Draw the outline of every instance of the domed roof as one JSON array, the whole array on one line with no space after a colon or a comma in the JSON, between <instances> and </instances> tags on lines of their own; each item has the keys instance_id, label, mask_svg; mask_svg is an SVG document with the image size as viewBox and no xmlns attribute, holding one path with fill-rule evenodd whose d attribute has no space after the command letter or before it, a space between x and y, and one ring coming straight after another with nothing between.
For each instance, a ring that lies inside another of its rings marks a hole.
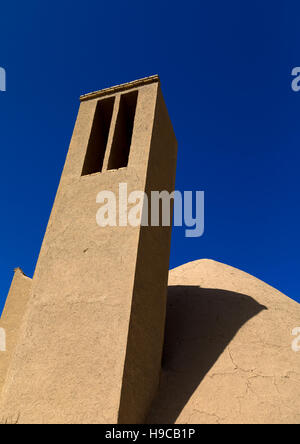
<instances>
[{"instance_id":1,"label":"domed roof","mask_svg":"<svg viewBox=\"0 0 300 444\"><path fill-rule=\"evenodd\" d=\"M155 423L296 423L300 424L300 353L292 350L292 342L297 338L291 334L293 329L300 326L300 305L272 287L250 275L232 267L210 260L198 260L170 270L166 331L162 376L160 388L149 415L148 422Z\"/></svg>"}]
</instances>

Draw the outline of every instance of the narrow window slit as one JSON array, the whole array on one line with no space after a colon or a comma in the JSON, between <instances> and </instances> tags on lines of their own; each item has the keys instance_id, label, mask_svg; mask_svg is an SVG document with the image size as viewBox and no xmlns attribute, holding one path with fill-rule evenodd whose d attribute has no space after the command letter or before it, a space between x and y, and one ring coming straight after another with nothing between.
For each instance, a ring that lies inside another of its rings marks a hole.
<instances>
[{"instance_id":1,"label":"narrow window slit","mask_svg":"<svg viewBox=\"0 0 300 444\"><path fill-rule=\"evenodd\" d=\"M118 169L123 167L127 167L128 163L133 131L136 110L138 91L135 91L130 93L122 94L120 98L120 102L116 124L109 160L108 165L108 169Z\"/></svg>"},{"instance_id":2,"label":"narrow window slit","mask_svg":"<svg viewBox=\"0 0 300 444\"><path fill-rule=\"evenodd\" d=\"M102 171L103 163L107 146L109 131L114 107L115 97L108 98L98 101L96 108L90 136L82 172L82 176L100 172Z\"/></svg>"}]
</instances>

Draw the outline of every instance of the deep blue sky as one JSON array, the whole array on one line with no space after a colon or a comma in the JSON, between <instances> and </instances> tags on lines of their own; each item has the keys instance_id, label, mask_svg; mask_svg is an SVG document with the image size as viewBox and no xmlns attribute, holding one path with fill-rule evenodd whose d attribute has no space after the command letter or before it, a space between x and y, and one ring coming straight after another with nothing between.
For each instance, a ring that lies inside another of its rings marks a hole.
<instances>
[{"instance_id":1,"label":"deep blue sky","mask_svg":"<svg viewBox=\"0 0 300 444\"><path fill-rule=\"evenodd\" d=\"M0 65L7 70L7 92L0 94L1 229L0 286L0 301L5 299L15 267L20 266L26 274L32 276L56 191L79 105L78 98L80 94L158 73L161 78L164 95L179 143L177 190L204 190L206 194L206 234L198 239L185 238L183 229L174 230L172 242L171 267L200 258L212 258L242 269L262 279L300 302L299 262L300 240L299 230L300 94L291 90L291 69L300 65L300 1L190 1L177 3L169 1L49 1L5 2L1 4L0 29Z\"/></svg>"}]
</instances>

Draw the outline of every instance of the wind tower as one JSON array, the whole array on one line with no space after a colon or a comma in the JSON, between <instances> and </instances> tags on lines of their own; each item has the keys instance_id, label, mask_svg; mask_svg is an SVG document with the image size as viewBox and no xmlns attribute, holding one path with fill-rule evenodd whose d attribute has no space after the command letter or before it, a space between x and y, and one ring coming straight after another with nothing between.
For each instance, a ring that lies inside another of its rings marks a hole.
<instances>
[{"instance_id":1,"label":"wind tower","mask_svg":"<svg viewBox=\"0 0 300 444\"><path fill-rule=\"evenodd\" d=\"M34 275L28 308L22 323L20 337L4 386L0 406L0 417L17 418L20 423L143 423L158 386L164 333L171 227L159 226L113 226L99 227L95 220L99 205L95 200L101 190L113 191L118 196L120 183L127 183L128 193L137 190L145 191L149 195L151 191L174 191L177 144L162 94L158 76L153 76L83 96L65 165Z\"/></svg>"}]
</instances>

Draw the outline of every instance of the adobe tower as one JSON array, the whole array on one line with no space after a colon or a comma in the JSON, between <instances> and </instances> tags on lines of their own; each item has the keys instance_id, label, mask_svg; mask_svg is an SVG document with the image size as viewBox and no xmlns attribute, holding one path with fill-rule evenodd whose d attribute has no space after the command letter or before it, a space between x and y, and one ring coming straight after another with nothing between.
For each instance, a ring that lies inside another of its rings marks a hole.
<instances>
[{"instance_id":1,"label":"adobe tower","mask_svg":"<svg viewBox=\"0 0 300 444\"><path fill-rule=\"evenodd\" d=\"M21 269L16 269L6 301L5 307L0 319L0 395L4 384L9 366L12 357L19 338L20 328L28 302L31 290L32 280L24 275ZM1 335L4 342L4 344L1 344ZM0 418L0 424L1 422L1 416Z\"/></svg>"},{"instance_id":2,"label":"adobe tower","mask_svg":"<svg viewBox=\"0 0 300 444\"><path fill-rule=\"evenodd\" d=\"M174 191L177 144L161 91L158 76L147 78L82 96L79 112L62 176L34 275L28 307L23 320L16 350L12 359L1 395L0 416L23 423L138 423L143 422L158 386L164 333L171 227L119 226L99 227L95 220L99 206L95 201L99 192L104 190L113 191L118 198L119 183L127 183L129 193L136 190L145 191L148 195L152 191Z\"/></svg>"}]
</instances>

